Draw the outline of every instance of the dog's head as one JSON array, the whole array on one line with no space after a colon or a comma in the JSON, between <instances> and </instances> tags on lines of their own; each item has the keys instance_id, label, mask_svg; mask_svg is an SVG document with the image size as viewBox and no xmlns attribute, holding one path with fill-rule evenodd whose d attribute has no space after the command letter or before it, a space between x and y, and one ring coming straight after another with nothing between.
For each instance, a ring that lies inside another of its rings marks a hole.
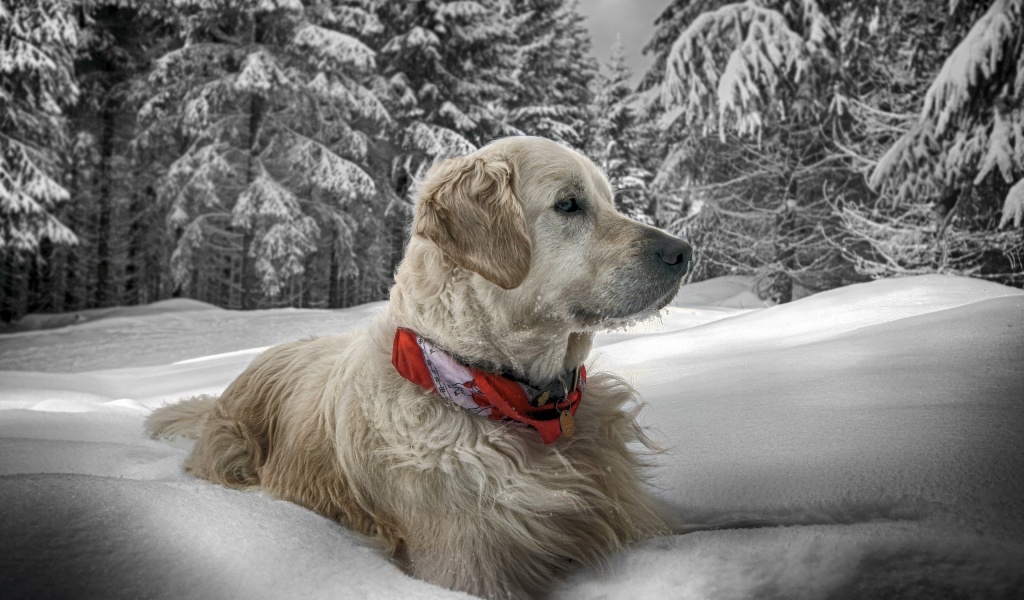
<instances>
[{"instance_id":1,"label":"dog's head","mask_svg":"<svg viewBox=\"0 0 1024 600\"><path fill-rule=\"evenodd\" d=\"M493 143L468 156L443 161L431 169L420 186L412 239L396 281L401 285L415 282L420 290L417 306L432 311L430 294L449 304L473 305L486 312L478 322L458 323L464 327L486 327L484 321L527 337L534 329L543 328L554 340L564 332L588 333L648 314L666 305L675 296L690 261L691 249L687 242L619 214L614 207L612 190L605 176L584 156L551 141L531 137L509 137Z\"/></svg>"}]
</instances>

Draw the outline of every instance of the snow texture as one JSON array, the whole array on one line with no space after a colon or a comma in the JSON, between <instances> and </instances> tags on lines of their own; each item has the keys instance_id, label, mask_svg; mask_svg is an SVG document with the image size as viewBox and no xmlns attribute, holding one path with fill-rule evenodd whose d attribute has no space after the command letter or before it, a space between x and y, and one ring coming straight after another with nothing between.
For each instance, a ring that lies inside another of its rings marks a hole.
<instances>
[{"instance_id":1,"label":"snow texture","mask_svg":"<svg viewBox=\"0 0 1024 600\"><path fill-rule=\"evenodd\" d=\"M701 530L653 539L613 557L602 568L574 572L552 593L555 598L1024 598L1024 292L964 277L923 276L850 286L770 308L723 308L744 291L737 278L692 285L659 320L601 337L587 367L617 371L634 384L648 403L640 418L666 451L654 458L653 484L681 529L696 526ZM256 492L237 492L189 477L180 470L188 444L150 440L141 429L151 408L185 395L222 390L262 347L289 339L339 332L368 323L381 304L336 311L282 309L239 313L176 300L148 307L35 318L35 329L0 335L0 590L4 598L466 598L404 575L365 539L307 510Z\"/></svg>"}]
</instances>

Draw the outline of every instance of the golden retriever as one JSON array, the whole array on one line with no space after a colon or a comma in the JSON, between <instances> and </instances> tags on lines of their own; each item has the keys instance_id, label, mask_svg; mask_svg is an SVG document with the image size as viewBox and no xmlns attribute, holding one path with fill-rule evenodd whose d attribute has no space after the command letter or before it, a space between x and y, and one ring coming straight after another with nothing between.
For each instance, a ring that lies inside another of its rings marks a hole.
<instances>
[{"instance_id":1,"label":"golden retriever","mask_svg":"<svg viewBox=\"0 0 1024 600\"><path fill-rule=\"evenodd\" d=\"M584 156L543 138L509 137L492 143L472 154L435 164L419 187L413 231L386 308L368 329L279 345L261 354L219 397L198 397L156 410L146 423L153 436L181 435L199 438L185 468L196 476L234 488L260 488L277 497L298 503L381 542L404 569L423 580L490 599L545 596L559 574L574 565L592 565L634 540L667 531L666 522L648 491L636 443L650 445L635 419L640 405L632 388L614 375L578 370L591 349L594 332L654 313L675 297L692 253L686 242L616 213L607 178ZM488 390L525 391L516 401L486 397ZM398 371L407 359L419 375Z\"/></svg>"}]
</instances>

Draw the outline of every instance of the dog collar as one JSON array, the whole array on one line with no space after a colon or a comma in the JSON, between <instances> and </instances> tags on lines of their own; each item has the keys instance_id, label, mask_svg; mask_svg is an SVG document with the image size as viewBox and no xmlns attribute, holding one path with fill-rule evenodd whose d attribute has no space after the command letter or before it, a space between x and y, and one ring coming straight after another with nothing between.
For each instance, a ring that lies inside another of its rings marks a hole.
<instances>
[{"instance_id":1,"label":"dog collar","mask_svg":"<svg viewBox=\"0 0 1024 600\"><path fill-rule=\"evenodd\" d=\"M539 389L506 376L488 372L466 366L435 346L429 341L408 329L397 328L392 353L392 363L400 375L475 414L494 420L513 420L529 425L539 432L544 443L549 445L563 435L570 439L575 432L574 415L581 401L586 375L583 365L569 371L552 385Z\"/></svg>"}]
</instances>

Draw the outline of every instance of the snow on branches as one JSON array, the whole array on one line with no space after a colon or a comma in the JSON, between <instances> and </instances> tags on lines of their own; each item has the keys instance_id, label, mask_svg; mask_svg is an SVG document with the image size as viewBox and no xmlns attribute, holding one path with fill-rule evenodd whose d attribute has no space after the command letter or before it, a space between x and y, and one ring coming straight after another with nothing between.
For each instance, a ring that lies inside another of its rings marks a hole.
<instances>
[{"instance_id":1,"label":"snow on branches","mask_svg":"<svg viewBox=\"0 0 1024 600\"><path fill-rule=\"evenodd\" d=\"M512 97L508 101L513 107L503 119L506 134L529 133L546 137L573 147L580 147L587 142L589 125L585 107L593 101L589 85L597 75L597 65L589 55L590 43L589 34L576 11L575 2L549 0L545 2L522 2L517 9L521 12L511 18L515 43Z\"/></svg>"},{"instance_id":2,"label":"snow on branches","mask_svg":"<svg viewBox=\"0 0 1024 600\"><path fill-rule=\"evenodd\" d=\"M926 94L918 120L880 159L871 176L871 185L877 189L892 188L897 202L923 197L940 195L951 190L981 185L997 173L1005 184L1011 184L1024 175L1024 107L1020 101L1024 92L1024 0L995 0L948 57ZM1009 195L1006 199L1006 207L1016 206ZM1004 210L1003 225L1011 219Z\"/></svg>"},{"instance_id":3,"label":"snow on branches","mask_svg":"<svg viewBox=\"0 0 1024 600\"><path fill-rule=\"evenodd\" d=\"M376 13L384 28L379 40L378 76L372 88L389 110L396 143L384 153L390 162L394 196L403 198L418 175L437 159L456 154L472 152L476 147L505 132L501 128L504 103L514 82L510 74L514 71L511 25L502 8L495 1L433 1L416 0L408 2L384 2L376 5Z\"/></svg>"},{"instance_id":4,"label":"snow on branches","mask_svg":"<svg viewBox=\"0 0 1024 600\"><path fill-rule=\"evenodd\" d=\"M1007 194L1003 208L999 226L1001 229L1012 221L1014 227L1020 227L1024 222L1024 178L1011 187Z\"/></svg>"},{"instance_id":5,"label":"snow on branches","mask_svg":"<svg viewBox=\"0 0 1024 600\"><path fill-rule=\"evenodd\" d=\"M292 83L291 79L277 63L277 59L264 49L258 49L243 58L241 70L234 78L234 89L241 94L266 94L273 91L278 93L291 87Z\"/></svg>"},{"instance_id":6,"label":"snow on branches","mask_svg":"<svg viewBox=\"0 0 1024 600\"><path fill-rule=\"evenodd\" d=\"M451 17L466 19L473 19L487 16L489 11L478 2L459 0L440 5L437 11L438 18L443 21Z\"/></svg>"},{"instance_id":7,"label":"snow on branches","mask_svg":"<svg viewBox=\"0 0 1024 600\"><path fill-rule=\"evenodd\" d=\"M256 281L271 299L304 273L306 258L319 247L322 228L337 236L347 229L333 226L321 228L316 219L333 224L337 212L350 203L370 200L378 189L366 171L367 141L390 118L381 101L361 83L376 65L374 52L354 36L331 28L332 24L375 23L369 14L350 7L335 15L327 5L305 9L300 2L263 2L255 11L239 13L219 5L193 5L191 17L180 28L186 42L157 59L141 96L139 145L175 149L188 142L158 183L158 195L171 206L169 224L179 243L171 262L177 282L186 282L199 267L197 256L209 263L231 265L207 275L241 282L241 306L247 307ZM167 19L180 18L173 3L151 9L168 11Z\"/></svg>"},{"instance_id":8,"label":"snow on branches","mask_svg":"<svg viewBox=\"0 0 1024 600\"><path fill-rule=\"evenodd\" d=\"M451 129L432 124L420 122L412 122L407 128L407 133L412 144L429 156L438 157L452 156L473 153L477 148L473 144Z\"/></svg>"},{"instance_id":9,"label":"snow on branches","mask_svg":"<svg viewBox=\"0 0 1024 600\"><path fill-rule=\"evenodd\" d=\"M6 2L0 13L0 36L4 40L0 52L0 177L0 252L35 253L43 240L68 245L76 243L77 238L55 215L58 206L69 199L69 193L58 180L58 158L61 151L67 149L67 135L64 108L74 103L79 93L74 77L73 60L78 41L78 27L68 4L59 0Z\"/></svg>"},{"instance_id":10,"label":"snow on branches","mask_svg":"<svg viewBox=\"0 0 1024 600\"><path fill-rule=\"evenodd\" d=\"M1020 76L1020 68L1024 66L1017 60L1020 56L1021 12L1024 7L1022 0L995 0L989 9L974 25L963 40L949 56L926 94L921 118L934 121L937 134L942 136L950 125L955 125L962 120L975 92L989 96L993 91L984 89L1003 76L1008 63L1017 63L1018 70L1013 93L1018 96L1024 87L1024 80ZM999 89L997 96L1005 96L1005 91Z\"/></svg>"},{"instance_id":11,"label":"snow on branches","mask_svg":"<svg viewBox=\"0 0 1024 600\"><path fill-rule=\"evenodd\" d=\"M833 28L814 1L789 2L780 10L767 7L764 2L750 1L732 4L700 14L679 35L668 54L662 86L662 101L672 118L684 118L687 123L702 126L706 132L715 126L723 140L728 127L743 135L758 135L766 117L786 119L788 100L783 91L798 85L805 79L815 57L828 57L827 43L834 35Z\"/></svg>"},{"instance_id":12,"label":"snow on branches","mask_svg":"<svg viewBox=\"0 0 1024 600\"><path fill-rule=\"evenodd\" d=\"M328 193L329 197L338 199L338 205L370 196L376 192L376 187L372 179L360 166L340 156L330 149L315 141L308 139L295 145L293 150L297 165L304 176L309 177L316 187Z\"/></svg>"},{"instance_id":13,"label":"snow on branches","mask_svg":"<svg viewBox=\"0 0 1024 600\"><path fill-rule=\"evenodd\" d=\"M317 58L316 68L321 71L330 71L351 68L360 71L367 71L374 68L374 52L364 44L350 35L311 24L306 24L296 32L293 41L294 46L297 50L312 52Z\"/></svg>"}]
</instances>

